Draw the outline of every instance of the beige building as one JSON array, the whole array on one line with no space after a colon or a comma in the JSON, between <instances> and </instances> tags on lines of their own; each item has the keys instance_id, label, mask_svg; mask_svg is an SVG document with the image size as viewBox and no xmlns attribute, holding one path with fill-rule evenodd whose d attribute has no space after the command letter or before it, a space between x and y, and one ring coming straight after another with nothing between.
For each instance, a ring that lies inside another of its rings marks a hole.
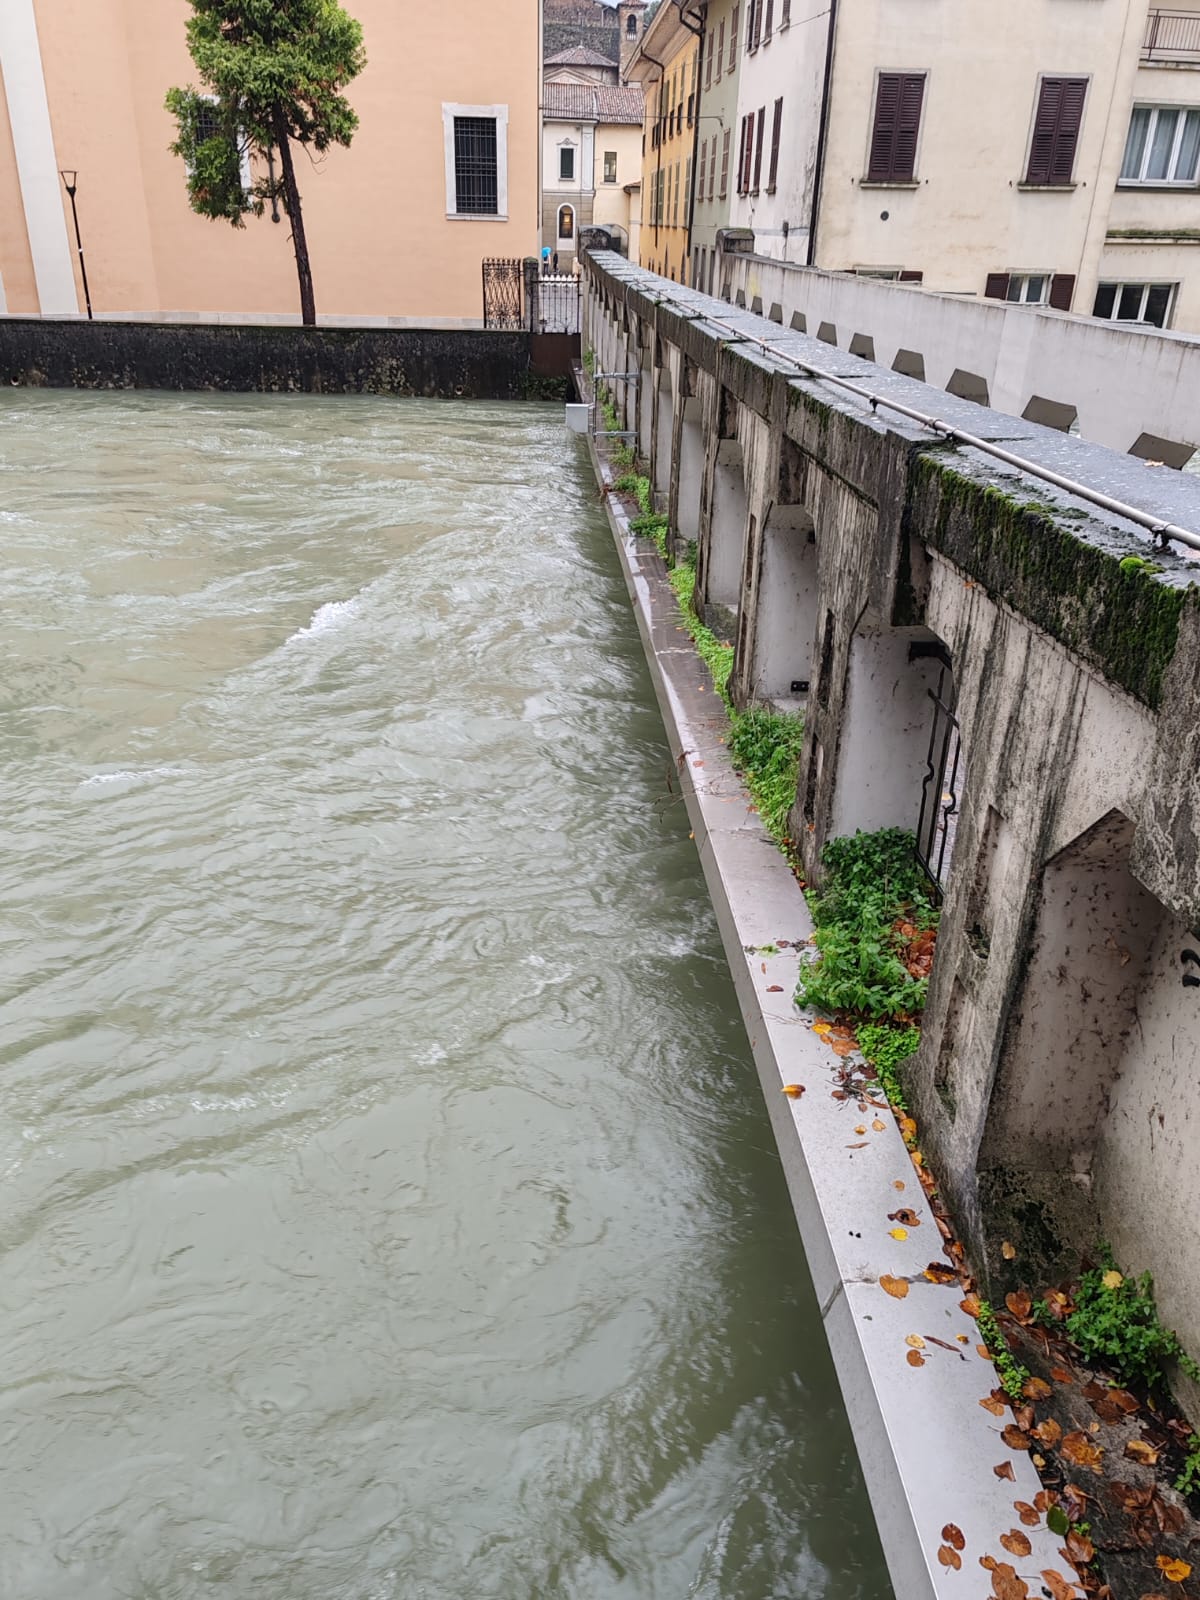
<instances>
[{"instance_id":1,"label":"beige building","mask_svg":"<svg viewBox=\"0 0 1200 1600\"><path fill-rule=\"evenodd\" d=\"M629 252L631 224L629 186L637 182L641 168L643 99L640 87L556 81L545 83L543 105L543 195L542 240L559 258L560 270L570 270L577 252L579 230L595 226L609 229L615 246Z\"/></svg>"},{"instance_id":2,"label":"beige building","mask_svg":"<svg viewBox=\"0 0 1200 1600\"><path fill-rule=\"evenodd\" d=\"M175 127L163 104L167 88L197 81L185 44L186 0L0 0L0 311L75 315L85 308L69 203L60 171L76 171L79 224L95 314L298 316L297 282L287 220L249 219L245 230L202 218L189 209L182 162L168 151ZM348 0L363 26L368 65L347 91L362 123L351 146L298 166L319 315L471 323L481 319L481 260L534 255L538 244L539 9L534 0L471 0L460 6L398 6L394 0Z\"/></svg>"},{"instance_id":3,"label":"beige building","mask_svg":"<svg viewBox=\"0 0 1200 1600\"><path fill-rule=\"evenodd\" d=\"M1200 12L1094 0L1084 5L1015 0L1001 19L978 0L925 0L915 6L868 0L812 14L792 0L743 0L733 223L751 230L757 256L906 281L961 295L996 298L1185 330L1200 330Z\"/></svg>"},{"instance_id":4,"label":"beige building","mask_svg":"<svg viewBox=\"0 0 1200 1600\"><path fill-rule=\"evenodd\" d=\"M698 149L699 50L703 7L699 0L690 0L682 7L673 0L663 0L627 68L628 77L642 86L645 97L645 133L642 156L641 200L642 210L638 261L652 270L681 283L690 282L689 264L692 223L693 168Z\"/></svg>"}]
</instances>

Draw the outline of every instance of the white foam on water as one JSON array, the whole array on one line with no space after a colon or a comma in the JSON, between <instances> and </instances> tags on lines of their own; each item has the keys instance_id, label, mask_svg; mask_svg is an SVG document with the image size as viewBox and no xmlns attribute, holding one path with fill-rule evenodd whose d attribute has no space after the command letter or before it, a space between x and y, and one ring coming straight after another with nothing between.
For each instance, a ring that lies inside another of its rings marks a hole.
<instances>
[{"instance_id":1,"label":"white foam on water","mask_svg":"<svg viewBox=\"0 0 1200 1600\"><path fill-rule=\"evenodd\" d=\"M99 772L81 780L78 787L82 790L104 787L116 784L133 785L149 782L161 777L188 776L188 769L170 766L165 766L139 770L131 770L123 769L110 772Z\"/></svg>"},{"instance_id":2,"label":"white foam on water","mask_svg":"<svg viewBox=\"0 0 1200 1600\"><path fill-rule=\"evenodd\" d=\"M291 635L286 642L290 644L325 633L339 626L355 614L359 607L358 597L345 600L328 602L320 606L314 613L308 625Z\"/></svg>"}]
</instances>

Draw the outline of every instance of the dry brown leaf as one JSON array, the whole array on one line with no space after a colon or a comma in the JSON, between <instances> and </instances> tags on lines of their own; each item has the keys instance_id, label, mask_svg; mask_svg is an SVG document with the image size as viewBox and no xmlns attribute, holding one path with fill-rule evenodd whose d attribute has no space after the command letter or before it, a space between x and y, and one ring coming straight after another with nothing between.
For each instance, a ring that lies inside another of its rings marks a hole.
<instances>
[{"instance_id":1,"label":"dry brown leaf","mask_svg":"<svg viewBox=\"0 0 1200 1600\"><path fill-rule=\"evenodd\" d=\"M1014 1424L1009 1424L1001 1432L1002 1441L1012 1449L1024 1451L1028 1449L1030 1444L1028 1436L1018 1427Z\"/></svg>"},{"instance_id":2,"label":"dry brown leaf","mask_svg":"<svg viewBox=\"0 0 1200 1600\"><path fill-rule=\"evenodd\" d=\"M1024 1525L1035 1527L1040 1524L1040 1515L1033 1505L1023 1501L1016 1501L1013 1505L1018 1512L1021 1521Z\"/></svg>"},{"instance_id":3,"label":"dry brown leaf","mask_svg":"<svg viewBox=\"0 0 1200 1600\"><path fill-rule=\"evenodd\" d=\"M1074 1585L1068 1582L1055 1568L1041 1571L1041 1576L1051 1594L1053 1600L1075 1600L1076 1590Z\"/></svg>"},{"instance_id":4,"label":"dry brown leaf","mask_svg":"<svg viewBox=\"0 0 1200 1600\"><path fill-rule=\"evenodd\" d=\"M906 1357L907 1363L914 1368L921 1367L925 1364L925 1359L918 1350L912 1349L907 1352Z\"/></svg>"},{"instance_id":5,"label":"dry brown leaf","mask_svg":"<svg viewBox=\"0 0 1200 1600\"><path fill-rule=\"evenodd\" d=\"M960 1570L962 1565L962 1559L958 1551L944 1544L939 1547L938 1554L938 1560L942 1566L955 1570Z\"/></svg>"},{"instance_id":6,"label":"dry brown leaf","mask_svg":"<svg viewBox=\"0 0 1200 1600\"><path fill-rule=\"evenodd\" d=\"M979 1356L986 1360L991 1360L991 1354L986 1345L981 1343L976 1345L976 1349Z\"/></svg>"},{"instance_id":7,"label":"dry brown leaf","mask_svg":"<svg viewBox=\"0 0 1200 1600\"><path fill-rule=\"evenodd\" d=\"M941 1536L944 1541L959 1551L965 1550L965 1537L957 1525L948 1522L942 1529Z\"/></svg>"},{"instance_id":8,"label":"dry brown leaf","mask_svg":"<svg viewBox=\"0 0 1200 1600\"><path fill-rule=\"evenodd\" d=\"M1045 1420L1032 1430L1034 1436L1044 1448L1051 1449L1062 1439L1062 1428L1056 1420L1051 1418Z\"/></svg>"},{"instance_id":9,"label":"dry brown leaf","mask_svg":"<svg viewBox=\"0 0 1200 1600\"><path fill-rule=\"evenodd\" d=\"M887 1274L882 1274L879 1280L880 1287L891 1296L898 1299L902 1299L906 1297L909 1291L909 1284L907 1280Z\"/></svg>"},{"instance_id":10,"label":"dry brown leaf","mask_svg":"<svg viewBox=\"0 0 1200 1600\"><path fill-rule=\"evenodd\" d=\"M923 1275L931 1282L941 1284L948 1284L954 1282L957 1277L955 1270L946 1264L931 1261L924 1270Z\"/></svg>"},{"instance_id":11,"label":"dry brown leaf","mask_svg":"<svg viewBox=\"0 0 1200 1600\"><path fill-rule=\"evenodd\" d=\"M978 1294L970 1293L960 1303L960 1309L969 1316L977 1319L979 1315L981 1304Z\"/></svg>"},{"instance_id":12,"label":"dry brown leaf","mask_svg":"<svg viewBox=\"0 0 1200 1600\"><path fill-rule=\"evenodd\" d=\"M779 993L783 992L783 985L772 985L767 987L765 992L770 993Z\"/></svg>"},{"instance_id":13,"label":"dry brown leaf","mask_svg":"<svg viewBox=\"0 0 1200 1600\"><path fill-rule=\"evenodd\" d=\"M1074 1464L1097 1470L1103 1454L1102 1448L1096 1444L1080 1431L1074 1431L1065 1435L1062 1441L1062 1453Z\"/></svg>"},{"instance_id":14,"label":"dry brown leaf","mask_svg":"<svg viewBox=\"0 0 1200 1600\"><path fill-rule=\"evenodd\" d=\"M805 1086L793 1083L785 1085L781 1088L784 1095L790 1098L797 1099L805 1093Z\"/></svg>"},{"instance_id":15,"label":"dry brown leaf","mask_svg":"<svg viewBox=\"0 0 1200 1600\"><path fill-rule=\"evenodd\" d=\"M893 1188L901 1193L905 1190L906 1186L903 1180L896 1179L898 1180L893 1180Z\"/></svg>"},{"instance_id":16,"label":"dry brown leaf","mask_svg":"<svg viewBox=\"0 0 1200 1600\"><path fill-rule=\"evenodd\" d=\"M1057 1384L1069 1384L1074 1382L1074 1374L1064 1368L1056 1366L1050 1369L1050 1376Z\"/></svg>"},{"instance_id":17,"label":"dry brown leaf","mask_svg":"<svg viewBox=\"0 0 1200 1600\"><path fill-rule=\"evenodd\" d=\"M1178 1558L1173 1558L1166 1555L1159 1555L1156 1560L1156 1564L1159 1569L1170 1582L1177 1583L1183 1583L1190 1575L1193 1569L1189 1563Z\"/></svg>"},{"instance_id":18,"label":"dry brown leaf","mask_svg":"<svg viewBox=\"0 0 1200 1600\"><path fill-rule=\"evenodd\" d=\"M1021 1392L1025 1398L1033 1401L1044 1400L1050 1397L1052 1393L1051 1386L1039 1377L1031 1376L1022 1387Z\"/></svg>"},{"instance_id":19,"label":"dry brown leaf","mask_svg":"<svg viewBox=\"0 0 1200 1600\"><path fill-rule=\"evenodd\" d=\"M1007 1408L1006 1402L992 1394L979 1400L979 1405L997 1417L1003 1416Z\"/></svg>"},{"instance_id":20,"label":"dry brown leaf","mask_svg":"<svg viewBox=\"0 0 1200 1600\"><path fill-rule=\"evenodd\" d=\"M1095 1549L1092 1540L1075 1528L1071 1528L1066 1535L1066 1552L1069 1558L1077 1567L1089 1564L1094 1559Z\"/></svg>"},{"instance_id":21,"label":"dry brown leaf","mask_svg":"<svg viewBox=\"0 0 1200 1600\"><path fill-rule=\"evenodd\" d=\"M1004 1259L1009 1261L1014 1260L1017 1252L1015 1248L1010 1241L1005 1240L1001 1246L1001 1252Z\"/></svg>"},{"instance_id":22,"label":"dry brown leaf","mask_svg":"<svg viewBox=\"0 0 1200 1600\"><path fill-rule=\"evenodd\" d=\"M1027 1600L1029 1593L1027 1584L1017 1576L1014 1568L1009 1563L997 1563L992 1569L992 1581L993 1591L999 1600Z\"/></svg>"},{"instance_id":23,"label":"dry brown leaf","mask_svg":"<svg viewBox=\"0 0 1200 1600\"><path fill-rule=\"evenodd\" d=\"M1125 1445L1124 1454L1126 1458L1147 1466L1154 1466L1157 1462L1159 1453L1157 1449L1145 1441L1140 1439L1130 1441Z\"/></svg>"},{"instance_id":24,"label":"dry brown leaf","mask_svg":"<svg viewBox=\"0 0 1200 1600\"><path fill-rule=\"evenodd\" d=\"M1028 1291L1021 1290L1007 1294L1005 1303L1011 1314L1021 1322L1025 1322L1029 1319L1032 1309L1032 1297Z\"/></svg>"},{"instance_id":25,"label":"dry brown leaf","mask_svg":"<svg viewBox=\"0 0 1200 1600\"><path fill-rule=\"evenodd\" d=\"M879 1132L884 1131L886 1126L884 1122L877 1118L873 1120L871 1127L874 1131Z\"/></svg>"},{"instance_id":26,"label":"dry brown leaf","mask_svg":"<svg viewBox=\"0 0 1200 1600\"><path fill-rule=\"evenodd\" d=\"M908 1227L916 1227L920 1225L920 1218L911 1208L901 1207L895 1212L888 1214L888 1219Z\"/></svg>"},{"instance_id":27,"label":"dry brown leaf","mask_svg":"<svg viewBox=\"0 0 1200 1600\"><path fill-rule=\"evenodd\" d=\"M1020 1558L1029 1556L1032 1552L1032 1545L1027 1536L1018 1529L1012 1529L1008 1533L1000 1535L1000 1543L1009 1553Z\"/></svg>"},{"instance_id":28,"label":"dry brown leaf","mask_svg":"<svg viewBox=\"0 0 1200 1600\"><path fill-rule=\"evenodd\" d=\"M995 1476L999 1479L1006 1480L1011 1482L1015 1481L1015 1475L1012 1463L1009 1461L1005 1461L994 1466L992 1470Z\"/></svg>"}]
</instances>

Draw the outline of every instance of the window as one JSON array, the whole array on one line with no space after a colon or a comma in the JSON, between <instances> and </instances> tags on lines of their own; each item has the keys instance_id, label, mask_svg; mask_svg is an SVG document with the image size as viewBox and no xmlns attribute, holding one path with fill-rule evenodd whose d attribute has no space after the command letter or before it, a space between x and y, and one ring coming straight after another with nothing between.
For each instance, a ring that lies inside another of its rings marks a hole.
<instances>
[{"instance_id":1,"label":"window","mask_svg":"<svg viewBox=\"0 0 1200 1600\"><path fill-rule=\"evenodd\" d=\"M1025 183L1039 186L1064 186L1071 184L1087 86L1087 78L1043 77L1040 86Z\"/></svg>"},{"instance_id":2,"label":"window","mask_svg":"<svg viewBox=\"0 0 1200 1600\"><path fill-rule=\"evenodd\" d=\"M701 141L699 157L697 196L700 200L704 199L707 168L708 146L708 140Z\"/></svg>"},{"instance_id":3,"label":"window","mask_svg":"<svg viewBox=\"0 0 1200 1600\"><path fill-rule=\"evenodd\" d=\"M444 150L446 177L446 210L448 216L507 218L508 191L507 178L507 106L472 106L443 104Z\"/></svg>"},{"instance_id":4,"label":"window","mask_svg":"<svg viewBox=\"0 0 1200 1600\"><path fill-rule=\"evenodd\" d=\"M773 22L774 0L765 0L765 14L763 26L763 42L769 41L772 35L773 29Z\"/></svg>"},{"instance_id":5,"label":"window","mask_svg":"<svg viewBox=\"0 0 1200 1600\"><path fill-rule=\"evenodd\" d=\"M984 292L986 298L1001 300L1011 304L1048 305L1053 309L1070 311L1076 281L1074 274L1053 274L1042 271L1034 272L1022 272L988 274Z\"/></svg>"},{"instance_id":6,"label":"window","mask_svg":"<svg viewBox=\"0 0 1200 1600\"><path fill-rule=\"evenodd\" d=\"M559 179L565 181L572 181L575 176L575 148L570 145L560 146L559 157Z\"/></svg>"},{"instance_id":7,"label":"window","mask_svg":"<svg viewBox=\"0 0 1200 1600\"><path fill-rule=\"evenodd\" d=\"M722 66L725 42L725 21L721 20L719 27L716 57L716 79L719 83L722 74Z\"/></svg>"},{"instance_id":8,"label":"window","mask_svg":"<svg viewBox=\"0 0 1200 1600\"><path fill-rule=\"evenodd\" d=\"M632 14L627 18L626 27L626 33L628 38L636 38L638 33L638 24L637 17Z\"/></svg>"},{"instance_id":9,"label":"window","mask_svg":"<svg viewBox=\"0 0 1200 1600\"><path fill-rule=\"evenodd\" d=\"M728 69L731 74L734 70L736 65L740 20L740 3L734 6L732 15L729 40Z\"/></svg>"},{"instance_id":10,"label":"window","mask_svg":"<svg viewBox=\"0 0 1200 1600\"><path fill-rule=\"evenodd\" d=\"M728 184L731 142L731 129L726 129L723 134L722 143L722 152L721 175L720 198L725 199L728 194Z\"/></svg>"},{"instance_id":11,"label":"window","mask_svg":"<svg viewBox=\"0 0 1200 1600\"><path fill-rule=\"evenodd\" d=\"M692 159L690 156L686 162L683 191L684 201L684 225L687 226L688 210L692 194Z\"/></svg>"},{"instance_id":12,"label":"window","mask_svg":"<svg viewBox=\"0 0 1200 1600\"><path fill-rule=\"evenodd\" d=\"M1173 283L1133 283L1101 282L1098 286L1093 311L1093 316L1114 320L1138 322L1163 328L1167 326L1177 285Z\"/></svg>"},{"instance_id":13,"label":"window","mask_svg":"<svg viewBox=\"0 0 1200 1600\"><path fill-rule=\"evenodd\" d=\"M712 84L714 43L713 37L706 34L702 40L702 49L705 56L705 91L709 90Z\"/></svg>"},{"instance_id":14,"label":"window","mask_svg":"<svg viewBox=\"0 0 1200 1600\"><path fill-rule=\"evenodd\" d=\"M748 0L747 13L747 51L753 51L757 49L761 41L762 8L763 0Z\"/></svg>"},{"instance_id":15,"label":"window","mask_svg":"<svg viewBox=\"0 0 1200 1600\"><path fill-rule=\"evenodd\" d=\"M779 98L775 102L774 106L771 147L767 190L772 194L776 192L780 148L783 99Z\"/></svg>"},{"instance_id":16,"label":"window","mask_svg":"<svg viewBox=\"0 0 1200 1600\"><path fill-rule=\"evenodd\" d=\"M754 120L752 114L742 117L739 163L738 193L743 195L749 192L751 179L753 156L753 140Z\"/></svg>"},{"instance_id":17,"label":"window","mask_svg":"<svg viewBox=\"0 0 1200 1600\"><path fill-rule=\"evenodd\" d=\"M560 241L571 241L574 237L574 209L569 205L564 205L559 208L558 215L558 237Z\"/></svg>"},{"instance_id":18,"label":"window","mask_svg":"<svg viewBox=\"0 0 1200 1600\"><path fill-rule=\"evenodd\" d=\"M613 151L604 151L603 182L615 184L618 180L617 165L617 152Z\"/></svg>"},{"instance_id":19,"label":"window","mask_svg":"<svg viewBox=\"0 0 1200 1600\"><path fill-rule=\"evenodd\" d=\"M223 133L216 96L203 96L197 113L196 136L198 144L219 136ZM249 153L243 128L235 129L239 150L240 177L243 190L249 191L253 182Z\"/></svg>"},{"instance_id":20,"label":"window","mask_svg":"<svg viewBox=\"0 0 1200 1600\"><path fill-rule=\"evenodd\" d=\"M714 200L715 192L717 161L717 135L713 134L711 142L711 158L709 168L707 197L710 202ZM728 131L724 137L727 163L728 139Z\"/></svg>"},{"instance_id":21,"label":"window","mask_svg":"<svg viewBox=\"0 0 1200 1600\"><path fill-rule=\"evenodd\" d=\"M781 31L790 25L791 0L782 0L780 26Z\"/></svg>"},{"instance_id":22,"label":"window","mask_svg":"<svg viewBox=\"0 0 1200 1600\"><path fill-rule=\"evenodd\" d=\"M680 162L675 162L674 181L673 226L677 228L679 224L681 181L680 176Z\"/></svg>"},{"instance_id":23,"label":"window","mask_svg":"<svg viewBox=\"0 0 1200 1600\"><path fill-rule=\"evenodd\" d=\"M756 144L753 175L753 193L758 194L760 187L761 173L763 154L765 116L765 106L757 111L756 126Z\"/></svg>"},{"instance_id":24,"label":"window","mask_svg":"<svg viewBox=\"0 0 1200 1600\"><path fill-rule=\"evenodd\" d=\"M1135 106L1133 110L1120 178L1121 183L1195 185L1200 147L1200 109Z\"/></svg>"},{"instance_id":25,"label":"window","mask_svg":"<svg viewBox=\"0 0 1200 1600\"><path fill-rule=\"evenodd\" d=\"M874 119L869 156L867 177L869 182L909 182L913 181L925 82L925 73L881 73L878 78Z\"/></svg>"}]
</instances>

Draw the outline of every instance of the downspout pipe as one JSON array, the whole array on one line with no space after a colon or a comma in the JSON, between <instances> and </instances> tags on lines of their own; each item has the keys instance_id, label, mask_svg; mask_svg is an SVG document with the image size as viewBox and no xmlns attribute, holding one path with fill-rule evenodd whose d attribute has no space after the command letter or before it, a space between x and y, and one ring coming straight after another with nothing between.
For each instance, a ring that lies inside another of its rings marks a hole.
<instances>
[{"instance_id":1,"label":"downspout pipe","mask_svg":"<svg viewBox=\"0 0 1200 1600\"><path fill-rule=\"evenodd\" d=\"M806 263L809 267L816 266L816 239L827 149L835 44L839 5L839 0L830 0L828 28L819 125L815 161L812 199L807 240Z\"/></svg>"},{"instance_id":2,"label":"downspout pipe","mask_svg":"<svg viewBox=\"0 0 1200 1600\"><path fill-rule=\"evenodd\" d=\"M692 245L697 184L701 98L703 90L703 57L706 46L706 7L699 5L698 0L675 0L679 7L681 23L699 40L699 54L697 58L696 83L693 110L693 148L691 162L691 181L689 187L686 242L684 263L685 281L691 281L692 269ZM697 5L698 16L689 17L686 11L689 5Z\"/></svg>"},{"instance_id":3,"label":"downspout pipe","mask_svg":"<svg viewBox=\"0 0 1200 1600\"><path fill-rule=\"evenodd\" d=\"M654 123L657 133L657 161L655 193L661 195L662 151L662 142L661 87L665 74L665 64L640 46L637 53L659 69L658 84L660 88L659 102ZM654 240L657 247L659 233L658 210L655 204L654 213Z\"/></svg>"}]
</instances>

